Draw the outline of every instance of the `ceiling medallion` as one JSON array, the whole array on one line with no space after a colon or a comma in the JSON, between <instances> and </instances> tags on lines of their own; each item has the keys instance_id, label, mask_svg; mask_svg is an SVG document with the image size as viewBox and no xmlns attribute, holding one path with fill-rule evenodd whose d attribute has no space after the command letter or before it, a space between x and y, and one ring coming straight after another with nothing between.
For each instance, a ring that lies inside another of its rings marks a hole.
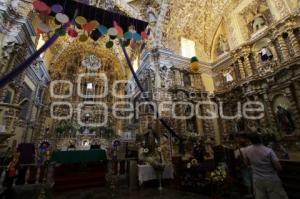
<instances>
[{"instance_id":1,"label":"ceiling medallion","mask_svg":"<svg viewBox=\"0 0 300 199\"><path fill-rule=\"evenodd\" d=\"M82 60L82 64L85 68L86 67L91 70L96 70L100 69L101 65L101 60L99 59L98 58L96 55L92 54L87 56Z\"/></svg>"}]
</instances>

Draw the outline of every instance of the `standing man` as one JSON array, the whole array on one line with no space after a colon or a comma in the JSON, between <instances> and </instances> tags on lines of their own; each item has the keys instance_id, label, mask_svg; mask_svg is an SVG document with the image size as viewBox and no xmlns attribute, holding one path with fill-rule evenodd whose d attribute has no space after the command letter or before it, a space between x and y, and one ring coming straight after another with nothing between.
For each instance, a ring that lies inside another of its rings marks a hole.
<instances>
[{"instance_id":1,"label":"standing man","mask_svg":"<svg viewBox=\"0 0 300 199\"><path fill-rule=\"evenodd\" d=\"M251 166L253 175L253 183L255 198L258 199L289 199L283 187L280 179L277 174L277 171L281 170L281 166L278 159L276 155L272 149L264 146L262 142L258 133L252 133L248 136L252 144L244 150L245 156L245 162Z\"/></svg>"}]
</instances>

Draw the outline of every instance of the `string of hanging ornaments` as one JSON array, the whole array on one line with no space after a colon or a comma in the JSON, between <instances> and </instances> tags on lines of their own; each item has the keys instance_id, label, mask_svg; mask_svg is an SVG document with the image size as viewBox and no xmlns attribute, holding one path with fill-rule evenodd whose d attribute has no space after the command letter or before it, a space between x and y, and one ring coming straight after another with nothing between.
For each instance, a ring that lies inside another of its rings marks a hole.
<instances>
[{"instance_id":1,"label":"string of hanging ornaments","mask_svg":"<svg viewBox=\"0 0 300 199\"><path fill-rule=\"evenodd\" d=\"M41 22L37 28L36 33L39 34L43 34L53 32L59 36L63 36L67 35L73 38L78 38L79 41L84 42L88 41L89 38L96 42L99 38L107 36L110 37L106 44L106 48L112 48L114 45L114 39L119 39L122 45L126 47L130 46L133 48L138 43L144 43L148 39L148 35L145 31L137 32L134 25L130 25L129 27L126 27L127 31L125 32L123 28L119 24L115 19L110 28L99 21L98 13L94 11L94 19L89 20L84 16L77 16L78 10L81 9L77 7L72 20L68 15L63 12L67 11L64 8L65 6L57 3L50 6L45 3L45 1L37 0L32 3L34 8L39 14L43 20L48 16L54 16L48 18L54 18L55 22L57 26L55 30L51 30L50 26L43 22ZM92 13L88 11L89 19L93 18ZM105 17L110 17L108 16L102 16L102 20L105 20ZM89 5L88 9L92 9ZM105 12L101 14L105 15ZM119 15L115 17L119 17Z\"/></svg>"}]
</instances>

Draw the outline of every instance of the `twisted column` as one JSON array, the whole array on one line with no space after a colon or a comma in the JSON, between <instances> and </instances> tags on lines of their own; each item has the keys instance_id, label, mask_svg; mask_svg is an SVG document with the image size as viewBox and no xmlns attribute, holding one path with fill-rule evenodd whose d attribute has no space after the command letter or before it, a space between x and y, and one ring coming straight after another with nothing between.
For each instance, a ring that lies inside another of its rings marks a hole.
<instances>
[{"instance_id":1,"label":"twisted column","mask_svg":"<svg viewBox=\"0 0 300 199\"><path fill-rule=\"evenodd\" d=\"M245 70L247 77L252 76L253 75L253 71L252 70L250 61L249 56L249 54L245 54L244 56L245 62Z\"/></svg>"},{"instance_id":2,"label":"twisted column","mask_svg":"<svg viewBox=\"0 0 300 199\"><path fill-rule=\"evenodd\" d=\"M282 35L279 35L277 38L279 45L281 53L282 51L282 55L283 57L282 56L283 61L287 61L289 58L289 52L288 47Z\"/></svg>"},{"instance_id":3,"label":"twisted column","mask_svg":"<svg viewBox=\"0 0 300 199\"><path fill-rule=\"evenodd\" d=\"M244 79L246 76L245 69L243 64L240 58L238 58L237 62L238 60L238 62L240 74L241 79Z\"/></svg>"},{"instance_id":4,"label":"twisted column","mask_svg":"<svg viewBox=\"0 0 300 199\"><path fill-rule=\"evenodd\" d=\"M294 34L293 30L291 29L289 30L288 31L288 35L291 42L292 47L295 54L295 56L300 56L300 46L298 41L295 35Z\"/></svg>"}]
</instances>

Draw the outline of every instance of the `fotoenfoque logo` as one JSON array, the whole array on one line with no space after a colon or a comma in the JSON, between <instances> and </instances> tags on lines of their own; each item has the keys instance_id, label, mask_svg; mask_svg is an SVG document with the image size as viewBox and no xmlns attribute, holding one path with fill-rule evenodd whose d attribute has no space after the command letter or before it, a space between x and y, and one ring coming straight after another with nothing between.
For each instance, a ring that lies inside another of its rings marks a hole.
<instances>
[{"instance_id":1,"label":"fotoenfoque logo","mask_svg":"<svg viewBox=\"0 0 300 199\"><path fill-rule=\"evenodd\" d=\"M77 113L76 119L78 124L82 126L93 127L99 127L108 125L109 115L113 116L115 119L128 121L132 119L139 119L142 112L146 110L153 116L153 119L166 116L173 119L186 120L194 117L205 120L211 120L220 118L226 120L234 120L242 117L251 120L258 120L263 118L265 108L263 102L257 101L237 102L233 110L234 114L226 115L225 110L226 105L221 102L215 102L210 100L198 101L193 100L193 103L187 100L183 101L172 101L171 99L166 101L156 100L152 101L150 96L144 95L144 100L134 102L133 98L135 94L134 86L133 82L126 80L115 80L110 91L108 79L105 73L82 73L77 77L76 97L82 99L77 104L72 101L74 86L72 82L68 80L55 80L50 83L50 91L51 97L55 100L51 103L50 110L51 117L56 120L68 120L73 118L73 113ZM102 88L100 93L95 94L95 84L85 82L84 79L97 78L97 82L101 81ZM67 109L68 114L59 115L56 110L63 107ZM164 94L159 92L151 94L157 99L162 99ZM106 102L105 98L110 94L114 97L114 102L110 101ZM65 92L58 94L55 92L56 88L63 88ZM87 117L94 117L92 121L101 119L101 121L93 122L87 122ZM124 89L126 87L126 92L120 93L120 87Z\"/></svg>"}]
</instances>

